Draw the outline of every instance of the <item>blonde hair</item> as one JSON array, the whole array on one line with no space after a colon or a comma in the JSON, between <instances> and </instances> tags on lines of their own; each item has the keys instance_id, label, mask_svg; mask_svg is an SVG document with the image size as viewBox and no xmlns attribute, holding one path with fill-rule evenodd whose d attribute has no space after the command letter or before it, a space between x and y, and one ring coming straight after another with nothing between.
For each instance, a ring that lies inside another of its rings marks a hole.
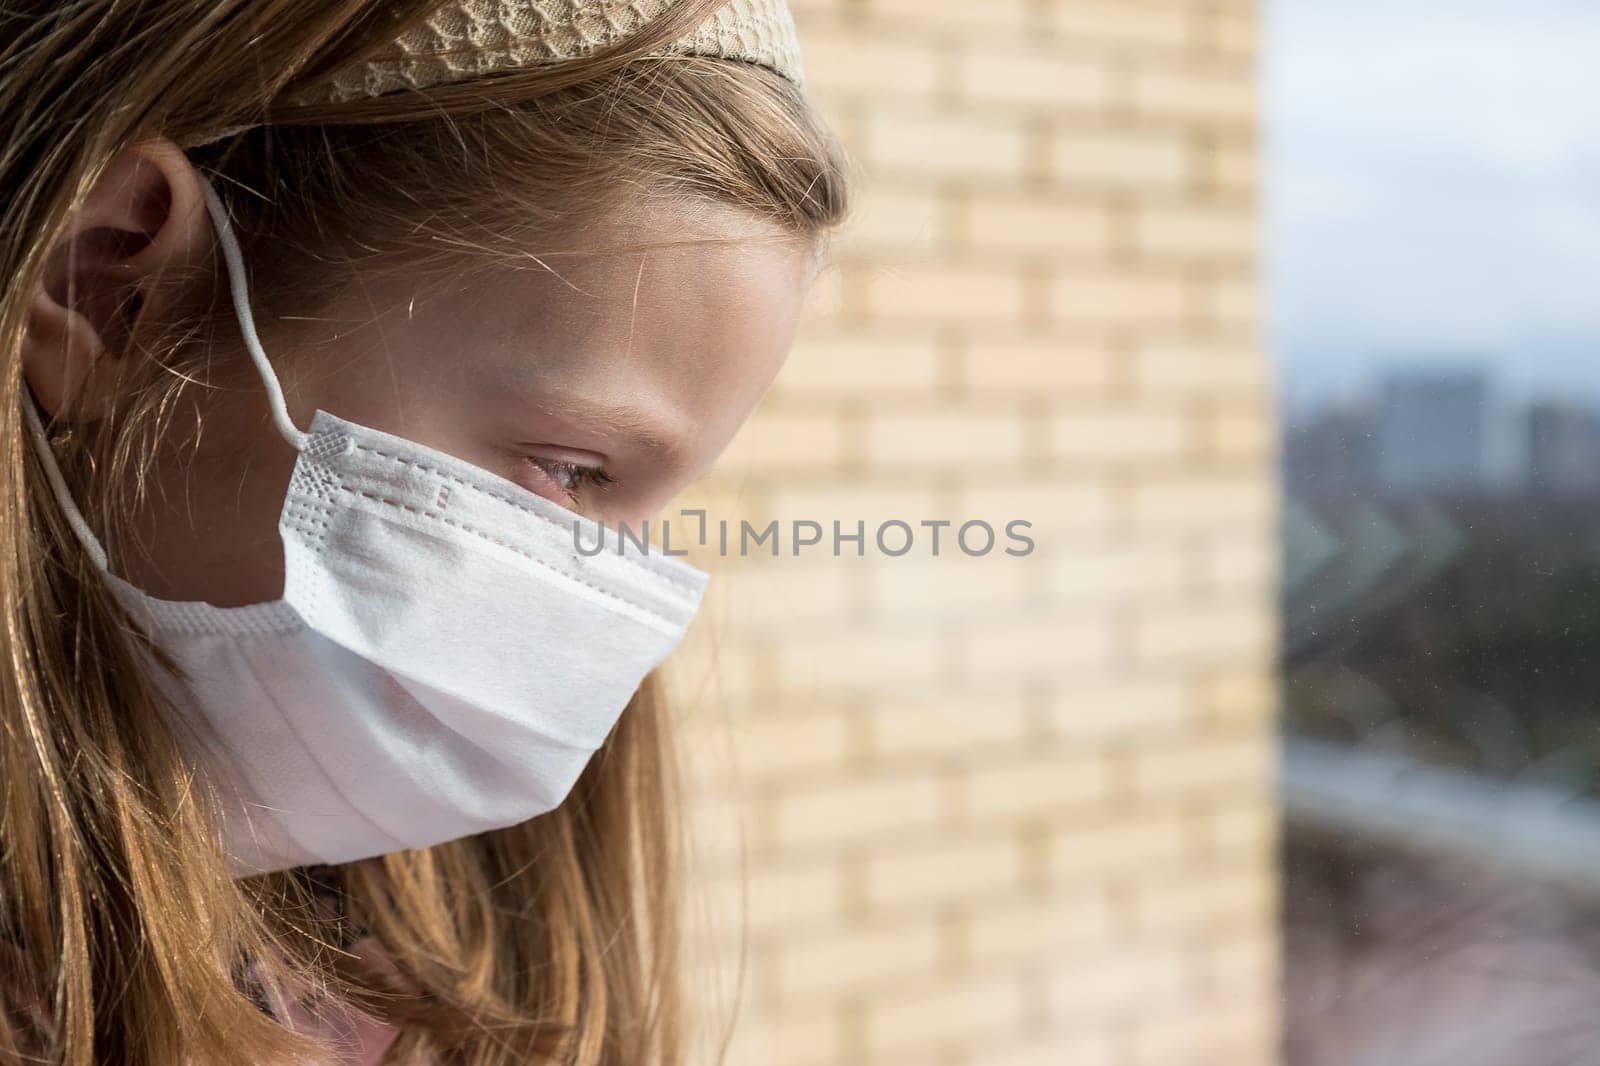
<instances>
[{"instance_id":1,"label":"blonde hair","mask_svg":"<svg viewBox=\"0 0 1600 1066\"><path fill-rule=\"evenodd\" d=\"M565 804L550 814L499 832L349 865L335 872L345 898L394 963L398 975L381 975L341 948L339 923L318 911L307 877L291 873L234 881L219 849L211 808L161 696L141 667L142 638L130 628L62 519L23 435L20 354L30 296L72 212L117 154L152 136L190 144L207 132L265 120L267 124L189 151L229 201L263 303L309 304L332 274L381 269L424 248L444 266L463 254L517 254L512 246L642 191L736 203L812 240L838 221L846 205L836 145L790 82L753 64L649 54L714 9L716 0L687 0L632 38L580 60L411 93L307 108L283 104L296 90L372 53L429 11L426 0L151 0L132 9L109 0L87 0L36 14L0 13L0 180L10 217L0 244L0 341L6 348L0 391L0 474L10 498L0 517L0 608L6 664L0 674L0 942L27 959L45 1010L31 1013L24 992L0 982L0 1061L34 1056L71 1065L237 1062L241 1046L262 1063L327 1053L260 1005L282 995L328 1010L350 1007L390 1020L403 1032L392 1059L426 1051L456 1063L670 1064L680 1061L673 772L668 721L655 678L644 684ZM174 396L234 349L221 299L190 323L139 348L160 371L113 427L56 441L73 487L96 523L114 520L139 476Z\"/></svg>"}]
</instances>

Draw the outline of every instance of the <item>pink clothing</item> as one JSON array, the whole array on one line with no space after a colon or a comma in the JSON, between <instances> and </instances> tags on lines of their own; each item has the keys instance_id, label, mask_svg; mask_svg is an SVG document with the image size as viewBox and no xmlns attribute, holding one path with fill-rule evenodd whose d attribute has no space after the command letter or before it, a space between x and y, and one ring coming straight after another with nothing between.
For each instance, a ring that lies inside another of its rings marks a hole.
<instances>
[{"instance_id":1,"label":"pink clothing","mask_svg":"<svg viewBox=\"0 0 1600 1066\"><path fill-rule=\"evenodd\" d=\"M315 1017L298 1004L278 1005L275 1012L284 1022L299 1031L316 1034L338 1050L319 1066L378 1066L399 1034L393 1027L364 1015L353 1013L333 1019ZM0 1001L33 1030L43 1044L49 1031L48 1019L38 993L38 982L30 972L23 952L0 940ZM351 950L358 954L381 957L381 951L375 939L368 937L352 945ZM37 1054L41 1048L28 1046L23 1052Z\"/></svg>"},{"instance_id":2,"label":"pink clothing","mask_svg":"<svg viewBox=\"0 0 1600 1066\"><path fill-rule=\"evenodd\" d=\"M337 1019L317 1019L296 1002L278 1006L276 1013L289 1025L299 1031L318 1034L339 1050L324 1066L379 1066L386 1052L399 1036L392 1026L364 1014L352 1013ZM367 937L351 945L351 952L370 958L382 956L382 950L375 938Z\"/></svg>"}]
</instances>

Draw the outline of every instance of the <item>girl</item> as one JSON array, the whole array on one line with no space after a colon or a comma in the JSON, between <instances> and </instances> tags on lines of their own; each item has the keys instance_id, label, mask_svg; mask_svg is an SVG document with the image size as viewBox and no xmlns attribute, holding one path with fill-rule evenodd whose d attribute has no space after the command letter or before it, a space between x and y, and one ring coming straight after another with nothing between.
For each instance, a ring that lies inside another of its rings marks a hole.
<instances>
[{"instance_id":1,"label":"girl","mask_svg":"<svg viewBox=\"0 0 1600 1066\"><path fill-rule=\"evenodd\" d=\"M780 369L826 232L843 216L839 153L803 98L792 24L776 0L142 0L40 1L0 13L0 114L4 115L3 466L11 503L0 519L0 604L5 652L0 707L0 1060L62 1063L391 1062L634 1064L681 1061L675 964L671 767L652 673L694 613L705 575L615 533L655 513L713 462Z\"/></svg>"}]
</instances>

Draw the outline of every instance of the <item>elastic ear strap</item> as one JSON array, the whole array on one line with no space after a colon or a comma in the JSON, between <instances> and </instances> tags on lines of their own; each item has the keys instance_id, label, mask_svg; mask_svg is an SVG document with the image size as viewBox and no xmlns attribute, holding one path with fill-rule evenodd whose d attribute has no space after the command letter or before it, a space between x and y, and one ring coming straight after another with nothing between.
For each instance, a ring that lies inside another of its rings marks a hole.
<instances>
[{"instance_id":1,"label":"elastic ear strap","mask_svg":"<svg viewBox=\"0 0 1600 1066\"><path fill-rule=\"evenodd\" d=\"M274 420L282 436L298 451L303 449L309 436L291 421L280 383L261 345L250 308L246 276L241 252L225 208L210 182L203 173L199 175L207 205L213 221L229 278L232 299L246 348L263 380Z\"/></svg>"},{"instance_id":2,"label":"elastic ear strap","mask_svg":"<svg viewBox=\"0 0 1600 1066\"><path fill-rule=\"evenodd\" d=\"M72 497L50 445L37 409L37 404L30 391L24 385L22 401L28 434L43 467L54 496L68 524L95 565L102 573L108 570L108 562L105 550L90 528Z\"/></svg>"}]
</instances>

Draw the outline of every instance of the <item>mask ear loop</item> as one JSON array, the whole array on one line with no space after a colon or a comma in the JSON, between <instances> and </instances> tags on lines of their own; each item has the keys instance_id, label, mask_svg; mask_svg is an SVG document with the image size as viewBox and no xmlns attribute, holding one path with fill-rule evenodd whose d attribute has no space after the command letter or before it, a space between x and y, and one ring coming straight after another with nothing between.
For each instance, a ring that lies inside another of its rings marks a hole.
<instances>
[{"instance_id":1,"label":"mask ear loop","mask_svg":"<svg viewBox=\"0 0 1600 1066\"><path fill-rule=\"evenodd\" d=\"M104 548L90 528L72 497L48 440L31 390L24 385L23 406L27 430L59 508L72 531L97 569L102 572L108 572L108 559Z\"/></svg>"},{"instance_id":2,"label":"mask ear loop","mask_svg":"<svg viewBox=\"0 0 1600 1066\"><path fill-rule=\"evenodd\" d=\"M294 425L289 415L280 383L260 343L251 314L242 255L225 208L205 174L199 176L208 209L214 224L228 274L232 299L246 348L263 380L275 424L286 441L299 452L310 437ZM48 440L32 390L24 387L23 408L27 432L39 458L51 490L66 521L99 572L109 572L107 553L91 529L72 497Z\"/></svg>"},{"instance_id":3,"label":"mask ear loop","mask_svg":"<svg viewBox=\"0 0 1600 1066\"><path fill-rule=\"evenodd\" d=\"M199 173L199 178L222 252L229 280L232 299L246 349L261 376L266 389L273 419L281 435L297 451L303 450L310 436L295 425L289 415L281 384L261 345L250 308L246 275L241 252L225 207L205 174Z\"/></svg>"}]
</instances>

